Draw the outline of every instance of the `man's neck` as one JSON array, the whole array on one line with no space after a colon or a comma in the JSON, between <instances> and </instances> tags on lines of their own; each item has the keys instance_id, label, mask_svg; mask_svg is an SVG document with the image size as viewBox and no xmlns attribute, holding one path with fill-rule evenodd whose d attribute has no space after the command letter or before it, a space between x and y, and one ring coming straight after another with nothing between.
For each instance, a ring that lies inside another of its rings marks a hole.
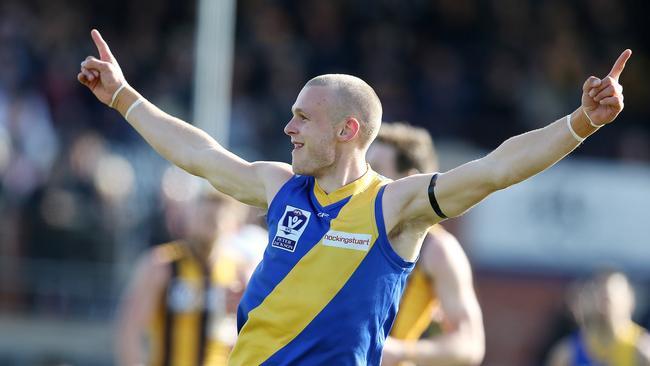
<instances>
[{"instance_id":1,"label":"man's neck","mask_svg":"<svg viewBox=\"0 0 650 366\"><path fill-rule=\"evenodd\" d=\"M362 177L369 169L365 159L351 159L337 165L332 171L316 177L318 184L323 191L328 194Z\"/></svg>"}]
</instances>

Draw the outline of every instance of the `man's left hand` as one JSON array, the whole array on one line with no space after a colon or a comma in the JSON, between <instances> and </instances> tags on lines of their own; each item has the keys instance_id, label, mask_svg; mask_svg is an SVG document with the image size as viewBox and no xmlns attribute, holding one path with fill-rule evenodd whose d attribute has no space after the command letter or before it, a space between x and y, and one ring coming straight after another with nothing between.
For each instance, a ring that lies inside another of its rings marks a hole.
<instances>
[{"instance_id":1,"label":"man's left hand","mask_svg":"<svg viewBox=\"0 0 650 366\"><path fill-rule=\"evenodd\" d=\"M622 110L624 106L623 99L623 89L619 82L619 78L624 68L627 61L633 53L630 49L626 49L617 59L608 75L602 79L592 76L587 79L583 86L582 103L583 110L594 124L599 126L607 124L613 121Z\"/></svg>"}]
</instances>

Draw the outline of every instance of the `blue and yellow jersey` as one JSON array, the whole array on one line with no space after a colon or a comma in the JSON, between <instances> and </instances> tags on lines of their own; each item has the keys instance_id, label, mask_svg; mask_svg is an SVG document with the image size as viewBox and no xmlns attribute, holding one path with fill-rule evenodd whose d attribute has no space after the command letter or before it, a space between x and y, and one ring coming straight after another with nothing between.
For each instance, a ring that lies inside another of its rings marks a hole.
<instances>
[{"instance_id":1,"label":"blue and yellow jersey","mask_svg":"<svg viewBox=\"0 0 650 366\"><path fill-rule=\"evenodd\" d=\"M391 331L390 335L397 339L414 341L419 339L428 328L432 321L432 314L435 308L439 303L433 287L432 279L424 272L420 265L417 265L409 277L404 293L400 303L400 308Z\"/></svg>"},{"instance_id":2,"label":"blue and yellow jersey","mask_svg":"<svg viewBox=\"0 0 650 366\"><path fill-rule=\"evenodd\" d=\"M571 336L571 344L573 352L573 361L572 365L577 366L634 366L639 365L636 348L640 338L644 331L644 329L636 324L631 323L624 333L622 338L607 347L595 345L588 345L586 340L579 331Z\"/></svg>"},{"instance_id":3,"label":"blue and yellow jersey","mask_svg":"<svg viewBox=\"0 0 650 366\"><path fill-rule=\"evenodd\" d=\"M434 278L427 274L421 264L420 260L409 277L400 304L400 310L398 313L390 335L397 339L414 341L419 339L429 327L432 323L432 315L434 311L440 304L438 297L434 288ZM439 224L432 227L424 240L421 253L425 253L424 246L431 245L436 245L431 243L435 236L445 232L444 228Z\"/></svg>"},{"instance_id":4,"label":"blue and yellow jersey","mask_svg":"<svg viewBox=\"0 0 650 366\"><path fill-rule=\"evenodd\" d=\"M209 365L213 366L226 365L230 346L218 339L220 322L226 314L225 301L225 288L237 281L236 267L235 263L227 260L220 260L208 269L195 258L183 242L173 242L158 246L153 249L157 260L170 266L171 276L166 288L157 303L155 312L151 319L149 329L149 340L150 358L148 364L153 366L174 365L178 366L187 365Z\"/></svg>"},{"instance_id":5,"label":"blue and yellow jersey","mask_svg":"<svg viewBox=\"0 0 650 366\"><path fill-rule=\"evenodd\" d=\"M381 202L386 179L369 170L363 177L329 194L321 189L313 177L293 176L280 190L269 206L267 218L269 230L269 242L262 261L256 269L238 308L239 337L230 358L230 365L379 365L383 343L391 328L407 277L415 264L405 261L394 252L388 240L384 224Z\"/></svg>"}]
</instances>

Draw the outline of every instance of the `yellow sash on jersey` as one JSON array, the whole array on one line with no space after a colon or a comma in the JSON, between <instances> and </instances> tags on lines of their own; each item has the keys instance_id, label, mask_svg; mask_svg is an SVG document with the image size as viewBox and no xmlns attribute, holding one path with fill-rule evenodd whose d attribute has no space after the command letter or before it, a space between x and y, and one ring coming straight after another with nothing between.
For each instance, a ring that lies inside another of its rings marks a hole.
<instances>
[{"instance_id":1,"label":"yellow sash on jersey","mask_svg":"<svg viewBox=\"0 0 650 366\"><path fill-rule=\"evenodd\" d=\"M287 275L262 302L259 306L249 312L248 320L241 329L239 337L228 364L237 366L259 365L285 346L301 333L307 326L329 303L354 273L369 251L348 251L334 250L322 244L321 239L308 253L304 255ZM375 199L380 188L385 182L375 173L370 171L363 177L327 195L316 183L314 193L321 205L329 205L352 195L350 199L340 211L337 217L331 221L330 230L354 233L365 233L371 235L370 248L379 236L374 215Z\"/></svg>"},{"instance_id":2,"label":"yellow sash on jersey","mask_svg":"<svg viewBox=\"0 0 650 366\"><path fill-rule=\"evenodd\" d=\"M625 330L620 338L611 344L606 346L602 345L597 345L589 341L587 337L585 337L589 351L595 359L608 365L623 366L636 366L638 363L636 358L638 353L636 349L639 339L645 330L635 323L631 323Z\"/></svg>"}]
</instances>

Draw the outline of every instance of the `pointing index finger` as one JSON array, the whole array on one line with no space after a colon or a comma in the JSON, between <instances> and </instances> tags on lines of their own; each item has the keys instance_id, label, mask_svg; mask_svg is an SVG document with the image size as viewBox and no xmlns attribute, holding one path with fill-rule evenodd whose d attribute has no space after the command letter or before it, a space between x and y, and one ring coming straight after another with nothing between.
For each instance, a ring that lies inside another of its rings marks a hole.
<instances>
[{"instance_id":1,"label":"pointing index finger","mask_svg":"<svg viewBox=\"0 0 650 366\"><path fill-rule=\"evenodd\" d=\"M101 35L98 30L94 29L91 32L91 36L98 50L100 57L101 61L114 61L114 58L107 44L103 39Z\"/></svg>"},{"instance_id":2,"label":"pointing index finger","mask_svg":"<svg viewBox=\"0 0 650 366\"><path fill-rule=\"evenodd\" d=\"M627 61L631 56L632 55L632 51L630 49L626 49L618 58L614 64L609 74L607 75L617 80L618 80L624 68Z\"/></svg>"}]
</instances>

